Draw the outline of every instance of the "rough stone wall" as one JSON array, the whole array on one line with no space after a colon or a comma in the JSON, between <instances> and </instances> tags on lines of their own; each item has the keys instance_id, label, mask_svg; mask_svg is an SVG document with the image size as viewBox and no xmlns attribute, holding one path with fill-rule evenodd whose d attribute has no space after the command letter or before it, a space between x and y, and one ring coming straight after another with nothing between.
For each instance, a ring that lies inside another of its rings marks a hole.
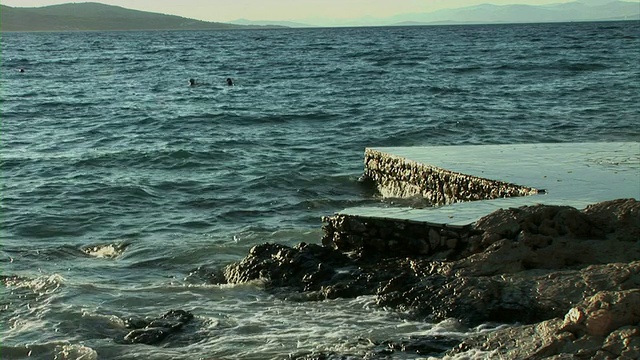
<instances>
[{"instance_id":1,"label":"rough stone wall","mask_svg":"<svg viewBox=\"0 0 640 360\"><path fill-rule=\"evenodd\" d=\"M372 149L365 149L365 164L364 177L373 181L376 185L379 192L385 197L395 197L404 198L416 196L420 196L426 199L433 205L442 205L461 202L538 194L538 190L529 187L471 176L419 163Z\"/></svg>"},{"instance_id":2,"label":"rough stone wall","mask_svg":"<svg viewBox=\"0 0 640 360\"><path fill-rule=\"evenodd\" d=\"M410 256L423 256L441 252L446 256L446 252L452 252L467 243L470 236L471 226L463 227L450 227L440 224L384 218L377 218L338 214L333 216L326 216L322 218L323 224L323 233L322 244L346 252L357 250L383 257Z\"/></svg>"}]
</instances>

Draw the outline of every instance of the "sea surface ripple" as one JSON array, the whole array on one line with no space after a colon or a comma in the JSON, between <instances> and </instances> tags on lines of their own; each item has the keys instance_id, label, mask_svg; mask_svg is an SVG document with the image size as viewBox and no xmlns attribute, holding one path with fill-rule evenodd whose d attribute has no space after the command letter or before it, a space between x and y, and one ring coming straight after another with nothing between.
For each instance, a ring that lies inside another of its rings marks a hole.
<instances>
[{"instance_id":1,"label":"sea surface ripple","mask_svg":"<svg viewBox=\"0 0 640 360\"><path fill-rule=\"evenodd\" d=\"M359 184L364 147L593 141L640 141L640 22L366 28L336 28L223 31L28 33L1 33L1 106L0 259L4 287L0 287L0 334L3 358L110 359L280 358L306 351L364 352L368 346L357 339L388 340L420 333L462 337L479 329L461 329L452 323L432 324L405 319L403 315L374 307L372 298L344 299L312 303L291 303L264 293L259 283L236 286L207 285L206 271L241 259L252 246L263 242L295 243L320 241L320 217L350 207L383 201ZM113 340L124 335L124 318L161 315L174 307L192 311L197 318L190 328L157 347L119 344ZM234 78L235 86L225 86L226 77ZM188 86L188 78L195 78L199 86Z\"/></svg>"}]
</instances>

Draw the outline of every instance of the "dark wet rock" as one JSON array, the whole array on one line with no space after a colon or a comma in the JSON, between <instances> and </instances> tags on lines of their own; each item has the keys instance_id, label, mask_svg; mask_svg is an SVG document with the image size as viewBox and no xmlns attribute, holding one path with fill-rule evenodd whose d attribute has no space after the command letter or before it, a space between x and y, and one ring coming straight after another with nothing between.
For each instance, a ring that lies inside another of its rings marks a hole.
<instances>
[{"instance_id":1,"label":"dark wet rock","mask_svg":"<svg viewBox=\"0 0 640 360\"><path fill-rule=\"evenodd\" d=\"M227 282L232 283L239 283L257 280L262 280L269 289L284 288L290 291L318 291L326 284L337 285L351 282L357 270L353 269L354 264L346 255L339 251L318 245L302 243L294 247L290 247L277 244L264 244L253 247L247 257L238 263L227 266L224 270L224 275Z\"/></svg>"},{"instance_id":2,"label":"dark wet rock","mask_svg":"<svg viewBox=\"0 0 640 360\"><path fill-rule=\"evenodd\" d=\"M583 212L592 220L593 224L603 231L610 238L622 241L637 242L640 238L640 211L637 200L632 199L620 199L616 200L594 204L587 207Z\"/></svg>"},{"instance_id":3,"label":"dark wet rock","mask_svg":"<svg viewBox=\"0 0 640 360\"><path fill-rule=\"evenodd\" d=\"M485 336L477 342L465 342L457 351L468 349L500 353L507 359L529 358L534 359L575 354L583 358L606 358L611 354L635 354L639 321L637 292L640 287L640 202L634 199L621 199L592 205L581 211L570 207L541 205L499 210L482 218L471 228L420 227L416 224L400 221L385 232L385 222L379 221L372 229L367 219L343 217L333 219L323 242L324 246L303 244L293 247L266 243L255 247L240 263L229 265L224 272L225 280L232 283L262 279L267 289L295 300L320 300L330 298L375 295L378 306L402 311L413 318L437 321L452 317L459 319L467 326L489 322L525 324L496 332L496 339ZM402 229L407 230L419 238L403 239ZM532 337L536 340L528 348L519 343ZM322 354L328 358L342 358L337 354ZM561 320L569 315L569 323Z\"/></svg>"},{"instance_id":4,"label":"dark wet rock","mask_svg":"<svg viewBox=\"0 0 640 360\"><path fill-rule=\"evenodd\" d=\"M190 312L182 310L171 310L159 318L148 320L130 318L125 321L125 326L132 330L122 338L124 343L133 344L141 343L142 344L154 345L160 343L168 336L180 330L189 322L194 318Z\"/></svg>"},{"instance_id":5,"label":"dark wet rock","mask_svg":"<svg viewBox=\"0 0 640 360\"><path fill-rule=\"evenodd\" d=\"M384 341L377 345L373 352L374 354L385 355L389 355L400 352L421 355L438 356L457 346L461 341L450 337L438 336L424 336L420 337L412 337L398 341Z\"/></svg>"},{"instance_id":6,"label":"dark wet rock","mask_svg":"<svg viewBox=\"0 0 640 360\"><path fill-rule=\"evenodd\" d=\"M242 262L230 265L224 271L225 281L235 283L261 279L270 291L288 294L289 298L299 300L317 300L375 294L379 305L408 312L417 318L426 318L436 321L451 317L461 318L471 326L488 321L533 323L561 316L576 303L600 291L617 291L640 287L640 244L636 236L640 225L640 203L632 198L593 205L582 211L566 206L531 206L497 211L479 220L474 229L460 229L471 236L449 246L440 237L453 238L452 230L440 231L437 240L442 244L441 251L447 253L446 257L437 254L388 257L386 252L377 253L359 248L352 241L347 254L333 246L302 244L295 247L273 244L257 245ZM359 222L348 226L351 230L363 224ZM350 219L341 219L346 224Z\"/></svg>"},{"instance_id":7,"label":"dark wet rock","mask_svg":"<svg viewBox=\"0 0 640 360\"><path fill-rule=\"evenodd\" d=\"M189 273L184 279L187 283L192 284L222 284L226 283L226 279L224 274L222 270L218 268L212 268L205 266L201 266L189 272Z\"/></svg>"},{"instance_id":8,"label":"dark wet rock","mask_svg":"<svg viewBox=\"0 0 640 360\"><path fill-rule=\"evenodd\" d=\"M370 347L361 354L342 354L334 352L316 352L292 355L288 358L299 360L363 360L392 359L398 357L421 355L426 356L441 356L446 352L459 345L461 341L453 338L441 336L420 336L416 337L411 337L397 341L388 340L386 341L376 341L369 339L358 339L358 343L353 345L353 347Z\"/></svg>"}]
</instances>

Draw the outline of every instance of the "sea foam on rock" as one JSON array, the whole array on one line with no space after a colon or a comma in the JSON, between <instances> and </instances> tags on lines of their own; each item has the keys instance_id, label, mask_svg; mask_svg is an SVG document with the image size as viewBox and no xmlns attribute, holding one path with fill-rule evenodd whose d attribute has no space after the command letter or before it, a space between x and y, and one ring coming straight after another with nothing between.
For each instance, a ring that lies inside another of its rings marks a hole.
<instances>
[{"instance_id":1,"label":"sea foam on rock","mask_svg":"<svg viewBox=\"0 0 640 360\"><path fill-rule=\"evenodd\" d=\"M225 268L224 280L233 283L263 279L266 289L296 300L316 300L373 294L380 306L401 310L418 319L437 321L453 317L469 325L492 322L525 324L471 338L452 351L459 354L469 351L492 351L507 359L529 358L534 359L570 354L578 356L627 356L638 351L638 328L640 320L640 202L634 199L621 199L592 205L581 211L570 207L539 205L497 211L479 220L472 229L464 229L455 246L441 246L423 253L383 252L377 253L367 246L381 247L385 239L379 235L373 245L365 241L349 244L347 249L330 242L323 246L306 244L290 247L274 244L265 244L254 247L246 258ZM394 243L393 247L402 247L402 243ZM390 249L388 243L381 248Z\"/></svg>"}]
</instances>

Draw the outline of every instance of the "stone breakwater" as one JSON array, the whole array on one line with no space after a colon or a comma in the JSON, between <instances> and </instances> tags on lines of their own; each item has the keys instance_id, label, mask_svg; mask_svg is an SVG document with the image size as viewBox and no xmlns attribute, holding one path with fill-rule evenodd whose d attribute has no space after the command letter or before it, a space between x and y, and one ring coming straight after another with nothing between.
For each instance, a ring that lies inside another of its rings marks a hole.
<instances>
[{"instance_id":1,"label":"stone breakwater","mask_svg":"<svg viewBox=\"0 0 640 360\"><path fill-rule=\"evenodd\" d=\"M322 244L344 252L357 250L367 254L388 257L420 255L424 256L439 253L445 256L449 253L453 253L457 248L468 244L470 236L474 234L471 226L452 226L441 224L399 219L338 214L336 215L323 217L323 233Z\"/></svg>"},{"instance_id":2,"label":"stone breakwater","mask_svg":"<svg viewBox=\"0 0 640 360\"><path fill-rule=\"evenodd\" d=\"M363 179L371 181L376 185L378 191L385 197L406 198L419 196L425 199L433 205L442 205L460 202L532 195L537 194L542 191L535 188L463 174L440 168L420 163L373 149L367 148L365 152L365 167Z\"/></svg>"},{"instance_id":3,"label":"stone breakwater","mask_svg":"<svg viewBox=\"0 0 640 360\"><path fill-rule=\"evenodd\" d=\"M421 230L410 223L391 231L415 231L415 236L429 237L419 232L438 233L440 241L419 242L424 251L403 251L401 240L395 245L389 242L384 249L368 248L364 241L348 241L346 245L334 240L324 246L302 243L293 247L275 244L258 245L241 261L212 272L209 277L213 283L238 283L261 280L266 290L290 300L307 301L374 295L379 306L400 311L412 318L436 321L453 318L468 326L491 322L515 324L507 328L448 344L448 350L440 350L440 355L471 356L480 352L493 358L512 359L567 359L571 358L620 359L640 359L640 202L634 199L620 199L593 204L582 210L567 206L539 205L499 210L483 217L469 228L461 228L455 231L427 226ZM335 358L388 358L389 353L373 351L367 354L299 354L298 359ZM411 349L411 339L394 339L395 343ZM341 226L366 228L358 220ZM384 343L379 339L371 339L372 344ZM378 231L386 226L380 222ZM420 339L430 343L432 339Z\"/></svg>"}]
</instances>

